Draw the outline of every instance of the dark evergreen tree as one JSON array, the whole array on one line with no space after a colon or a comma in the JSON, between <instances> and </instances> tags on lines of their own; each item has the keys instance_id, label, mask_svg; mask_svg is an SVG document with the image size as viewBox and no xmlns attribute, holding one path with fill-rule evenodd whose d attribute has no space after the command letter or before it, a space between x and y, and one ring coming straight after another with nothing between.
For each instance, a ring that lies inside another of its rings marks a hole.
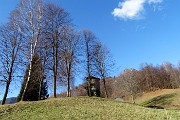
<instances>
[{"instance_id":1,"label":"dark evergreen tree","mask_svg":"<svg viewBox=\"0 0 180 120\"><path fill-rule=\"evenodd\" d=\"M49 97L48 90L47 81L43 81L42 84L41 92L40 97L41 95L40 99L43 100L48 98Z\"/></svg>"},{"instance_id":2,"label":"dark evergreen tree","mask_svg":"<svg viewBox=\"0 0 180 120\"><path fill-rule=\"evenodd\" d=\"M32 67L32 71L29 82L27 88L27 89L25 93L23 101L36 101L40 99L44 99L48 97L47 82L42 81L44 80L42 68L42 65L41 60L38 55L34 55L36 56L33 56ZM19 94L17 98L17 101L20 101L26 84L28 75L29 73L29 65L28 68L26 70L23 83L22 82L22 86Z\"/></svg>"}]
</instances>

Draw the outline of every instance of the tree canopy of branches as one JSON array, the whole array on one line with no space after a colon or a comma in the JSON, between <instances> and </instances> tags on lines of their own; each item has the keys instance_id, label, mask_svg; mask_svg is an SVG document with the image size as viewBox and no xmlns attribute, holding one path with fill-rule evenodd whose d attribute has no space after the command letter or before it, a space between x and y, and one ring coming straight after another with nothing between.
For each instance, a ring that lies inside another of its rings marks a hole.
<instances>
[{"instance_id":1,"label":"tree canopy of branches","mask_svg":"<svg viewBox=\"0 0 180 120\"><path fill-rule=\"evenodd\" d=\"M129 94L131 95L132 101L134 104L135 102L135 98L136 94L140 92L139 88L140 89L139 85L140 85L139 81L140 82L138 77L138 73L137 73L138 71L134 69L128 69L126 70L125 70L121 76L123 80L121 82L122 87L123 85L123 90Z\"/></svg>"},{"instance_id":2,"label":"tree canopy of branches","mask_svg":"<svg viewBox=\"0 0 180 120\"><path fill-rule=\"evenodd\" d=\"M108 94L106 86L106 80L105 80L108 75L111 71L113 69L114 63L111 58L110 53L107 47L100 43L101 42L96 42L95 47L94 45L93 52L94 58L93 58L95 65L96 72L98 76L102 79L104 87L105 96L107 99L108 95Z\"/></svg>"},{"instance_id":3,"label":"tree canopy of branches","mask_svg":"<svg viewBox=\"0 0 180 120\"><path fill-rule=\"evenodd\" d=\"M81 49L81 43L80 34L74 31L73 28L69 27L70 28L67 28L62 31L61 40L61 44L60 49L61 47L59 58L60 56L59 67L59 73L62 80L62 81L66 81L67 89L67 97L70 97L71 95L70 91L71 85L71 84L73 81L76 70L75 68L78 63L80 63L79 56L81 56L80 47Z\"/></svg>"},{"instance_id":4,"label":"tree canopy of branches","mask_svg":"<svg viewBox=\"0 0 180 120\"><path fill-rule=\"evenodd\" d=\"M53 74L54 89L54 93L53 94L55 98L56 96L56 91L57 87L56 86L58 77L59 78L60 78L58 73L59 61L60 61L58 55L59 57L60 52L62 29L64 29L68 26L70 25L71 21L69 17L69 14L62 8L53 4L50 3L46 5L46 12L45 17L47 22L46 23L46 29L45 34L46 32L46 38L50 41L50 45L49 47L51 52L50 57L50 69L52 70Z\"/></svg>"},{"instance_id":5,"label":"tree canopy of branches","mask_svg":"<svg viewBox=\"0 0 180 120\"><path fill-rule=\"evenodd\" d=\"M84 47L85 51L85 57L86 55L85 60L86 64L85 65L86 74L88 85L88 95L91 96L90 87L91 89L90 82L91 76L95 76L94 72L95 70L93 56L93 49L95 45L96 39L95 35L90 31L88 30L83 30L84 45L85 49Z\"/></svg>"},{"instance_id":6,"label":"tree canopy of branches","mask_svg":"<svg viewBox=\"0 0 180 120\"><path fill-rule=\"evenodd\" d=\"M0 27L0 62L0 81L6 84L6 87L4 95L2 102L2 104L5 104L5 102L8 92L10 84L14 78L15 74L15 71L17 71L19 64L20 57L19 50L21 46L21 35L18 30L17 32L17 27L11 21L5 25ZM11 16L11 19L13 19L13 16Z\"/></svg>"}]
</instances>

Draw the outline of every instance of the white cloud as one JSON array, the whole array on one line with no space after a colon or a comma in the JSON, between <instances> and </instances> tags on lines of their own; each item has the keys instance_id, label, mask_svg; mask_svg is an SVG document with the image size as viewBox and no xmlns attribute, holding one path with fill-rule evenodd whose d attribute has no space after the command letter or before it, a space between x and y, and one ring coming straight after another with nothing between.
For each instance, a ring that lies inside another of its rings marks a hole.
<instances>
[{"instance_id":1,"label":"white cloud","mask_svg":"<svg viewBox=\"0 0 180 120\"><path fill-rule=\"evenodd\" d=\"M116 17L120 17L124 19L128 19L127 18L131 19L139 17L141 13L142 10L143 12L143 8L144 0L126 0L126 1L121 3L120 1L119 6L119 7L114 9L114 10L112 14Z\"/></svg>"},{"instance_id":2,"label":"white cloud","mask_svg":"<svg viewBox=\"0 0 180 120\"><path fill-rule=\"evenodd\" d=\"M113 12L112 13L114 17L116 17L124 19L137 19L142 17L143 16L144 6L145 3L151 4L155 4L160 3L164 0L126 0L123 2L119 2L118 8L115 8Z\"/></svg>"},{"instance_id":3,"label":"white cloud","mask_svg":"<svg viewBox=\"0 0 180 120\"><path fill-rule=\"evenodd\" d=\"M148 0L148 2L149 4L154 3L160 3L164 1L162 0Z\"/></svg>"}]
</instances>

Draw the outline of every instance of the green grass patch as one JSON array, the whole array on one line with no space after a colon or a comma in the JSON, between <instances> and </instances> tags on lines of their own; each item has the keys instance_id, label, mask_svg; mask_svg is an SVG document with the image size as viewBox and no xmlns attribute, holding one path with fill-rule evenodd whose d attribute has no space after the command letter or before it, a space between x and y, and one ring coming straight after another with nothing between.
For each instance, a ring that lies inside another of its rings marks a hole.
<instances>
[{"instance_id":1,"label":"green grass patch","mask_svg":"<svg viewBox=\"0 0 180 120\"><path fill-rule=\"evenodd\" d=\"M69 120L152 120L156 119L161 120L180 120L180 111L178 110L159 110L147 108L132 104L118 102L101 98L87 97L73 97L71 98L63 98L51 99L43 101L33 102L22 102L12 105L8 105L0 106L0 119L5 120L56 120L54 119L60 120L64 120L62 119Z\"/></svg>"}]
</instances>

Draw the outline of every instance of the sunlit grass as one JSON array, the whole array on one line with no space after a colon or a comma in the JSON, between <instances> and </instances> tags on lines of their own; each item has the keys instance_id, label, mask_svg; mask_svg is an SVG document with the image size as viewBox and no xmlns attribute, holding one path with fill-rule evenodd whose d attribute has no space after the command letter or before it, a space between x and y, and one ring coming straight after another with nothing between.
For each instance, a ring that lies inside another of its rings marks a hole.
<instances>
[{"instance_id":1,"label":"sunlit grass","mask_svg":"<svg viewBox=\"0 0 180 120\"><path fill-rule=\"evenodd\" d=\"M112 100L103 99L101 98L77 97L73 97L71 98L63 98L51 99L43 101L33 102L23 102L12 105L10 105L0 106L0 119L5 120L26 120L24 119L33 120L51 120L55 119L60 120L65 119L70 120L68 119L78 120L82 119L83 120L89 119L90 120L129 120L127 119L136 120L144 120L142 119L151 120L164 120L168 119L175 120L179 120L180 118L180 111L178 110L159 110L147 108L131 104L126 103L116 102Z\"/></svg>"}]
</instances>

